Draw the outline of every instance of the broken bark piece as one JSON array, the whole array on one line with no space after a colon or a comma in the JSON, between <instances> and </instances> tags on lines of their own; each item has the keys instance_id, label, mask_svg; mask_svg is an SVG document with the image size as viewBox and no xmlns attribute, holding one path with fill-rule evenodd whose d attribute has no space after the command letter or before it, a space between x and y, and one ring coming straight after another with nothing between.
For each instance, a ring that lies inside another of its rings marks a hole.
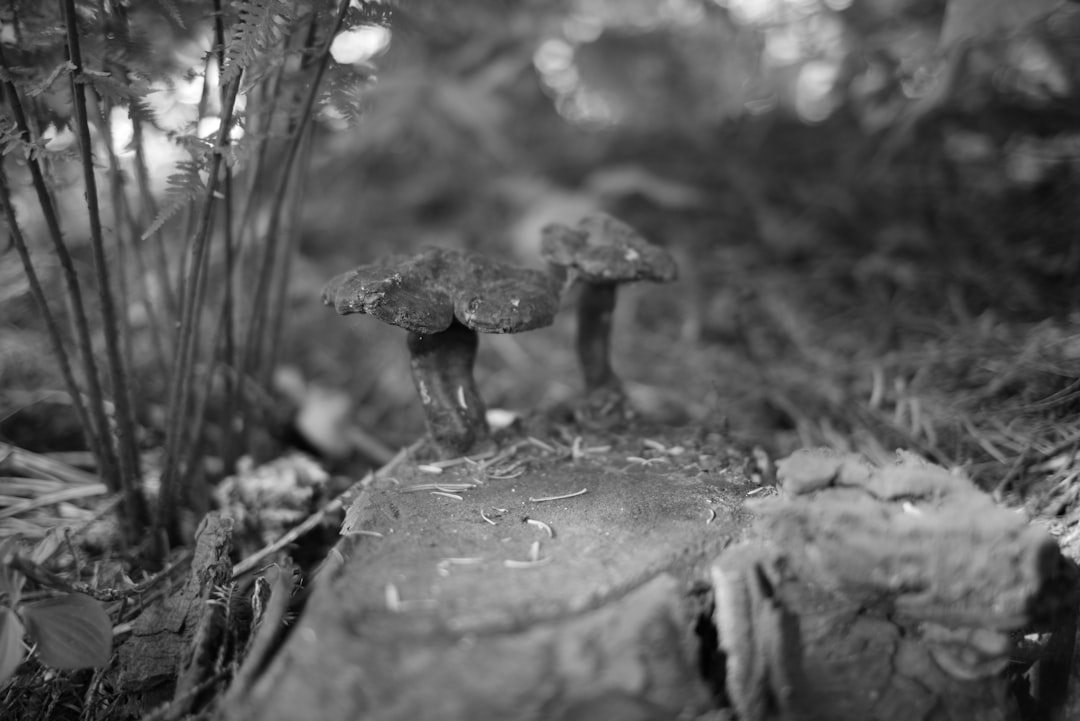
<instances>
[{"instance_id":1,"label":"broken bark piece","mask_svg":"<svg viewBox=\"0 0 1080 721\"><path fill-rule=\"evenodd\" d=\"M952 628L928 623L921 626L920 630L932 659L947 673L959 680L973 680L997 675L1008 665L1013 647L1012 639L1007 635L995 630L980 628Z\"/></svg>"},{"instance_id":2,"label":"broken bark piece","mask_svg":"<svg viewBox=\"0 0 1080 721\"><path fill-rule=\"evenodd\" d=\"M1015 658L1017 639L1033 630L1050 633L1049 649L1060 632L1071 638L1075 630L1060 619L1072 617L1077 601L1076 573L1049 535L1017 512L999 507L969 479L908 453L899 453L897 463L877 467L858 455L802 450L777 464L781 495L746 503L759 516L748 551L726 551L713 567L719 636L737 639L723 649L742 658L728 664L728 687L742 678L732 696L736 710L751 718L790 718L770 714L767 691L776 684L763 670L770 656L760 650L770 646L756 629L768 627L759 620L782 607L797 616L803 668L818 717L834 719L1021 719ZM755 592L752 579L765 565L753 558L764 558L785 573L768 573L768 593ZM720 604L724 596L738 598L742 587L743 604ZM1046 668L1059 679L1062 669L1052 663Z\"/></svg>"},{"instance_id":3,"label":"broken bark piece","mask_svg":"<svg viewBox=\"0 0 1080 721\"><path fill-rule=\"evenodd\" d=\"M576 348L582 368L589 405L599 408L610 406L612 410L623 407L625 397L621 384L610 363L612 319L619 284L644 280L669 283L677 278L677 268L671 255L664 249L648 241L635 230L612 216L602 213L594 213L583 218L575 229L558 223L549 225L542 230L541 254L563 277L569 272L569 280L581 283L581 294L578 306Z\"/></svg>"},{"instance_id":4,"label":"broken bark piece","mask_svg":"<svg viewBox=\"0 0 1080 721\"><path fill-rule=\"evenodd\" d=\"M794 452L791 456L777 461L777 479L782 489L790 494L797 495L811 492L835 485L856 485L868 478L873 469L859 454L838 452L831 449L802 449Z\"/></svg>"},{"instance_id":5,"label":"broken bark piece","mask_svg":"<svg viewBox=\"0 0 1080 721\"><path fill-rule=\"evenodd\" d=\"M832 487L754 502L764 535L775 540L802 574L847 597L869 604L884 604L914 619L947 625L1012 630L1032 622L1043 595L1063 572L1060 550L1047 533L1029 524L1021 514L997 506L967 478L909 457L897 464L876 469L846 487ZM791 457L780 463L781 486L792 487L785 479L792 477Z\"/></svg>"},{"instance_id":6,"label":"broken bark piece","mask_svg":"<svg viewBox=\"0 0 1080 721\"><path fill-rule=\"evenodd\" d=\"M189 575L183 586L157 603L147 606L132 623L132 636L120 645L117 684L125 693L146 695L152 698L170 698L179 684L188 685L200 678L204 678L206 650L215 640L210 632L215 610L208 608L214 589L226 585L231 575L230 552L234 520L212 511L205 516L195 534L196 545Z\"/></svg>"},{"instance_id":7,"label":"broken bark piece","mask_svg":"<svg viewBox=\"0 0 1080 721\"><path fill-rule=\"evenodd\" d=\"M541 272L517 268L477 255L442 249L428 249L413 256L392 255L373 264L358 267L331 280L323 289L323 302L341 314L364 313L407 330L412 372L424 409L427 427L441 454L446 457L465 455L489 437L484 404L472 375L478 344L477 333L515 333L550 325L558 308L558 292L552 280Z\"/></svg>"},{"instance_id":8,"label":"broken bark piece","mask_svg":"<svg viewBox=\"0 0 1080 721\"><path fill-rule=\"evenodd\" d=\"M783 719L809 718L811 700L805 678L798 619L775 593L776 559L759 547L745 544L729 549L711 568L715 606L714 617L719 647L725 658L725 689L740 719L747 721L764 720L777 711Z\"/></svg>"}]
</instances>

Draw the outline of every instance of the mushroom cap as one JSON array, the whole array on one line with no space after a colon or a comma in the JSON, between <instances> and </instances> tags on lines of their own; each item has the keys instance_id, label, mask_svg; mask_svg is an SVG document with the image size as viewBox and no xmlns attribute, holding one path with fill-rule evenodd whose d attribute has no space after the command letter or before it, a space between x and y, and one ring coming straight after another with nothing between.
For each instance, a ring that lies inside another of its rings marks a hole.
<instances>
[{"instance_id":1,"label":"mushroom cap","mask_svg":"<svg viewBox=\"0 0 1080 721\"><path fill-rule=\"evenodd\" d=\"M646 280L669 283L677 278L677 267L671 255L663 248L648 241L630 226L604 212L584 216L575 229L555 222L542 229L541 254L550 264L575 269L582 280L594 283L613 283Z\"/></svg>"},{"instance_id":2,"label":"mushroom cap","mask_svg":"<svg viewBox=\"0 0 1080 721\"><path fill-rule=\"evenodd\" d=\"M385 322L421 334L430 334L446 330L455 319L470 329L486 333L514 333L550 325L558 309L559 295L554 281L540 271L518 268L475 254L429 247L414 256L390 255L373 264L361 266L333 278L325 287L322 294L324 304L333 306L339 314L367 313Z\"/></svg>"},{"instance_id":3,"label":"mushroom cap","mask_svg":"<svg viewBox=\"0 0 1080 721\"><path fill-rule=\"evenodd\" d=\"M514 333L547 326L552 323L559 308L559 290L555 281L544 272L511 266L480 255L463 254L458 265L459 276L454 283L454 316L467 327L486 333Z\"/></svg>"},{"instance_id":4,"label":"mushroom cap","mask_svg":"<svg viewBox=\"0 0 1080 721\"><path fill-rule=\"evenodd\" d=\"M390 255L375 263L358 267L331 279L322 291L322 300L325 305L333 306L338 314L366 313L386 323L425 335L445 330L453 322L453 306L449 295L435 280L446 272L447 261L444 251L432 247L414 256Z\"/></svg>"}]
</instances>

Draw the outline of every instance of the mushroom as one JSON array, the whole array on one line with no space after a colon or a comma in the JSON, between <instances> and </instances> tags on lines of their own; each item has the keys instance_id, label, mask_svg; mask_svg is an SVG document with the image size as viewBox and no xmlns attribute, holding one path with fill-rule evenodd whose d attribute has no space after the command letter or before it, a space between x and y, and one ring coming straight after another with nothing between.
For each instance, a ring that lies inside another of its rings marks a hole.
<instances>
[{"instance_id":1,"label":"mushroom","mask_svg":"<svg viewBox=\"0 0 1080 721\"><path fill-rule=\"evenodd\" d=\"M607 214L595 213L583 217L576 228L556 223L546 226L542 232L541 253L545 260L556 269L557 279L569 284L578 281L582 286L577 312L577 330L576 347L584 375L587 404L604 412L622 407L626 398L621 384L610 363L610 339L618 284L642 280L669 282L677 278L677 268L673 259L666 250L649 242L630 226Z\"/></svg>"},{"instance_id":2,"label":"mushroom","mask_svg":"<svg viewBox=\"0 0 1080 721\"><path fill-rule=\"evenodd\" d=\"M472 374L478 346L478 333L514 333L550 325L558 308L558 291L550 277L539 271L517 268L474 254L431 247L413 256L391 255L375 263L358 267L334 278L323 288L323 304L332 305L339 314L364 313L409 331L407 340L413 377L424 408L426 426L444 458L463 455L488 438L485 407Z\"/></svg>"}]
</instances>

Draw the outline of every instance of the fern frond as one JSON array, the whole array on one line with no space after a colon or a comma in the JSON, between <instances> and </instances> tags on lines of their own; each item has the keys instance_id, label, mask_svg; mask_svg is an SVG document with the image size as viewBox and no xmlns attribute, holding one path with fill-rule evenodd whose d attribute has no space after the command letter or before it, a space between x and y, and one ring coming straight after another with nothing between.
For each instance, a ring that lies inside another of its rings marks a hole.
<instances>
[{"instance_id":1,"label":"fern frond","mask_svg":"<svg viewBox=\"0 0 1080 721\"><path fill-rule=\"evenodd\" d=\"M63 46L66 38L65 32L62 22L49 22L44 20L40 23L34 22L24 23L21 27L21 32L18 43L18 50L28 55L39 53L47 53Z\"/></svg>"},{"instance_id":2,"label":"fern frond","mask_svg":"<svg viewBox=\"0 0 1080 721\"><path fill-rule=\"evenodd\" d=\"M291 31L293 24L297 19L298 13L293 5L285 0L240 0L237 19L231 28L232 38L227 47L225 66L221 75L221 82L223 86L235 79L241 71L250 70L260 57L282 43Z\"/></svg>"},{"instance_id":3,"label":"fern frond","mask_svg":"<svg viewBox=\"0 0 1080 721\"><path fill-rule=\"evenodd\" d=\"M36 98L49 89L55 82L62 73L69 72L76 68L70 61L64 61L56 66L45 78L27 87L25 91L26 95L31 98Z\"/></svg>"},{"instance_id":4,"label":"fern frond","mask_svg":"<svg viewBox=\"0 0 1080 721\"><path fill-rule=\"evenodd\" d=\"M166 200L155 219L143 234L141 239L145 240L157 232L170 220L196 200L205 196L206 190L206 184L202 177L203 163L197 160L188 160L177 163L177 172L170 175L167 180Z\"/></svg>"},{"instance_id":5,"label":"fern frond","mask_svg":"<svg viewBox=\"0 0 1080 721\"><path fill-rule=\"evenodd\" d=\"M35 142L28 142L19 130L16 121L4 115L0 120L0 154L5 156L16 152L24 159L40 157L45 151L44 143L40 139Z\"/></svg>"},{"instance_id":6,"label":"fern frond","mask_svg":"<svg viewBox=\"0 0 1080 721\"><path fill-rule=\"evenodd\" d=\"M345 25L350 28L359 25L377 25L385 27L391 27L394 13L394 7L388 3L371 0L358 0L357 4L350 7L345 19Z\"/></svg>"},{"instance_id":7,"label":"fern frond","mask_svg":"<svg viewBox=\"0 0 1080 721\"><path fill-rule=\"evenodd\" d=\"M173 0L154 0L161 10L163 15L167 16L179 29L187 29L179 8Z\"/></svg>"},{"instance_id":8,"label":"fern frond","mask_svg":"<svg viewBox=\"0 0 1080 721\"><path fill-rule=\"evenodd\" d=\"M356 127L371 104L370 91L374 83L374 75L351 67L343 68L339 66L328 69L323 82L323 89L320 100L321 111L344 122L347 127Z\"/></svg>"},{"instance_id":9,"label":"fern frond","mask_svg":"<svg viewBox=\"0 0 1080 721\"><path fill-rule=\"evenodd\" d=\"M205 138L193 133L176 134L169 137L175 143L186 150L192 157L192 162L197 163L200 167L204 167L209 155L213 148L213 140Z\"/></svg>"},{"instance_id":10,"label":"fern frond","mask_svg":"<svg viewBox=\"0 0 1080 721\"><path fill-rule=\"evenodd\" d=\"M92 88L99 97L106 99L117 105L125 105L138 99L140 95L130 86L113 78L109 73L84 69L78 79Z\"/></svg>"}]
</instances>

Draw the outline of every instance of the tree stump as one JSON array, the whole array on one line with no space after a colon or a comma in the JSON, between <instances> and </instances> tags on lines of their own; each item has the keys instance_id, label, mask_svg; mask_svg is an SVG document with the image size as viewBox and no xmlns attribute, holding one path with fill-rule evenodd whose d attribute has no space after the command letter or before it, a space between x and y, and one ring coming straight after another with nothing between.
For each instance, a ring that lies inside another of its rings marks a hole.
<instances>
[{"instance_id":1,"label":"tree stump","mask_svg":"<svg viewBox=\"0 0 1080 721\"><path fill-rule=\"evenodd\" d=\"M968 480L904 454L896 465L877 468L853 456L801 452L779 464L779 490L753 485L726 451L670 434L647 441L619 439L604 447L575 442L571 452L522 443L492 462L441 468L412 464L352 500L333 570L318 575L306 610L281 650L255 682L231 692L220 716L234 721L303 718L396 720L510 718L534 719L785 719L958 721L1051 718L1064 701L1063 685L1070 672L1077 575L1050 538L1015 512L998 508Z\"/></svg>"},{"instance_id":2,"label":"tree stump","mask_svg":"<svg viewBox=\"0 0 1080 721\"><path fill-rule=\"evenodd\" d=\"M609 448L575 444L572 454L554 453L526 443L499 463L458 465L434 476L432 467L409 465L353 501L346 524L352 533L338 547L345 560L331 577L321 575L300 621L277 657L247 692L233 698L224 714L228 719L342 719L571 718L613 713L622 718L672 718L679 713L697 714L715 705L711 688L701 672L696 627L708 614L699 593L708 576L708 563L745 530L739 500L750 487L742 472L724 466L724 454L688 439L658 438L648 443L615 440Z\"/></svg>"}]
</instances>

